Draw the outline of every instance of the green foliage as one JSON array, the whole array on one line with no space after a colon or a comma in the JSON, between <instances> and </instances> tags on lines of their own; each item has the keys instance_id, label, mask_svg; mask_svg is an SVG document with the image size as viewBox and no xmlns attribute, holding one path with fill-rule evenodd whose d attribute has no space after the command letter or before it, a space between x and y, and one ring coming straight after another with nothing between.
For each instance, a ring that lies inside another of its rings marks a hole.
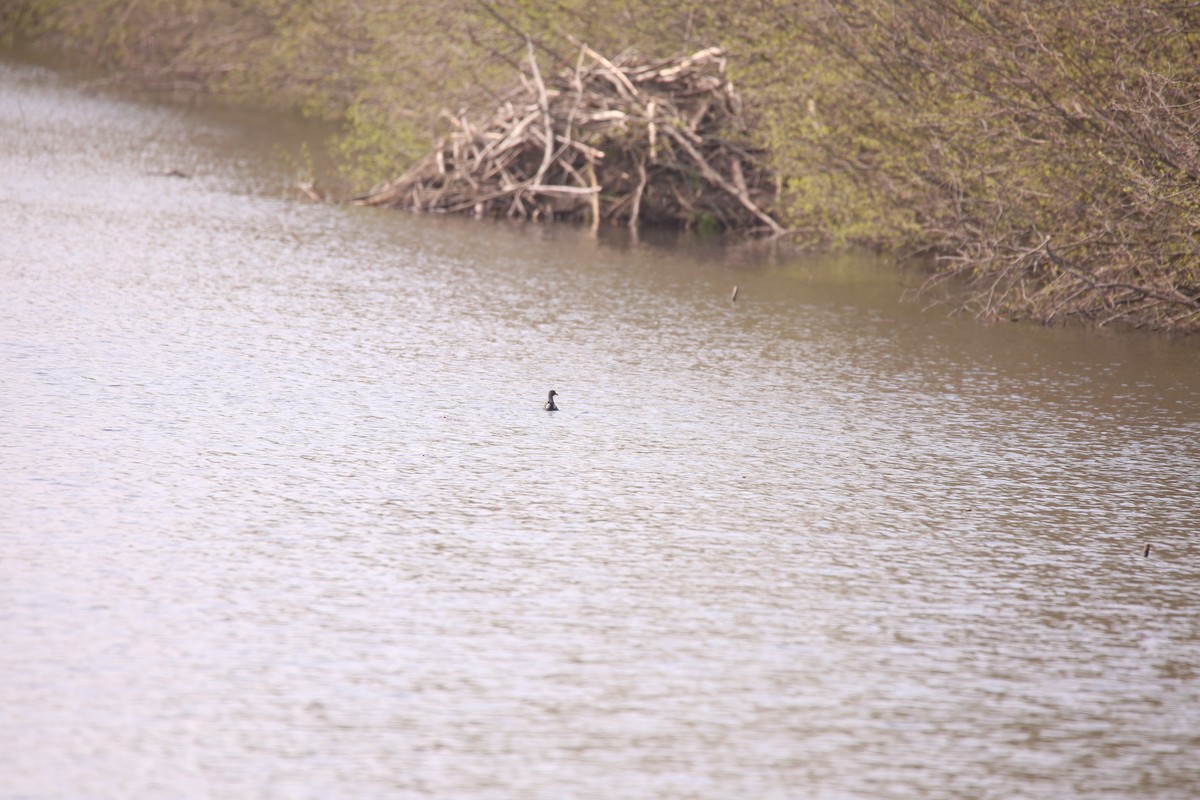
<instances>
[{"instance_id":1,"label":"green foliage","mask_svg":"<svg viewBox=\"0 0 1200 800\"><path fill-rule=\"evenodd\" d=\"M1200 199L1200 152L1193 133L1200 128L1200 7L1133 0L840 0L753 0L734 11L718 3L707 12L709 27L735 55L738 80L760 116L759 132L785 182L778 210L807 241L934 248L950 268L980 277L977 312L989 316L1031 316L1049 321L1066 314L1170 329L1193 325L1200 305L1196 206Z\"/></svg>"}]
</instances>

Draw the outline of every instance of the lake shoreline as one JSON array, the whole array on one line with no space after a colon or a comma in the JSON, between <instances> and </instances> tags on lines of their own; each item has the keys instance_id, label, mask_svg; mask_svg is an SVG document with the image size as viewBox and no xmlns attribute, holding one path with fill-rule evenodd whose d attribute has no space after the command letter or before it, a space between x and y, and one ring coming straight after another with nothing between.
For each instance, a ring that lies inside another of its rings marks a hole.
<instances>
[{"instance_id":1,"label":"lake shoreline","mask_svg":"<svg viewBox=\"0 0 1200 800\"><path fill-rule=\"evenodd\" d=\"M924 253L948 287L941 299L986 322L1011 320L1188 334L1200 329L1200 257L1192 243L1194 207L1200 200L1200 157L1188 144L1200 108L1170 99L1200 85L1200 74L1178 72L1193 12L1181 8L1159 14L1155 38L1142 36L1141 6L1132 0L1116 8L997 10L990 24L915 7L882 16L872 0L839 19L821 17L815 4L797 3L795 17L781 27L766 6L661 9L636 32L605 17L559 10L542 17L480 4L451 3L407 17L357 8L326 15L314 10L276 16L254 2L232 9L219 0L199 1L185 15L149 4L23 0L8 10L10 34L62 48L77 62L106 70L115 83L159 90L174 98L210 96L303 113L339 126L332 148L345 173L297 180L310 199L371 194L425 158L431 166L432 189L401 193L417 207L445 192L440 178L455 135L467 142L507 91L578 70L587 51L604 63L635 50L660 60L719 48L747 120L722 157L729 171L705 169L713 157L696 152L695 185L735 201L709 208L664 179L687 168L646 169L644 154L599 179L578 163L566 163L553 182L542 181L551 160L532 152L523 182L547 189L541 199L510 182L501 186L504 203L455 201L467 214L604 214L595 196L612 191L613 216L636 219L657 207L686 228L756 225L802 249L865 247L893 254ZM642 104L628 136L646 140L651 154L690 147L688 135L671 144L650 102ZM763 153L752 175L730 152ZM554 128L563 141L573 141L569 110ZM888 34L876 40L856 35L866 20ZM548 123L532 104L526 133ZM936 40L921 36L926 28L944 31ZM602 163L594 147L587 167Z\"/></svg>"}]
</instances>

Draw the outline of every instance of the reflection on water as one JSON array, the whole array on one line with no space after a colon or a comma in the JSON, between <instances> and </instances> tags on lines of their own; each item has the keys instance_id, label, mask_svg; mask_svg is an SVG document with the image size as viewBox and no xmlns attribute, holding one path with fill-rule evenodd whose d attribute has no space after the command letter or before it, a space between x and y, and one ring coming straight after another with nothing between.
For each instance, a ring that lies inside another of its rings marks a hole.
<instances>
[{"instance_id":1,"label":"reflection on water","mask_svg":"<svg viewBox=\"0 0 1200 800\"><path fill-rule=\"evenodd\" d=\"M1200 460L1200 374L1194 342L1023 327L986 327L896 302L906 279L863 257L797 258L757 248L640 244L580 232L302 205L281 195L288 178L257 144L272 132L81 93L51 73L12 64L0 67L0 515L0 709L3 798L358 797L502 798L1195 797L1200 721L1196 468ZM548 388L560 392L557 415L540 410ZM191 181L152 174L190 164Z\"/></svg>"}]
</instances>

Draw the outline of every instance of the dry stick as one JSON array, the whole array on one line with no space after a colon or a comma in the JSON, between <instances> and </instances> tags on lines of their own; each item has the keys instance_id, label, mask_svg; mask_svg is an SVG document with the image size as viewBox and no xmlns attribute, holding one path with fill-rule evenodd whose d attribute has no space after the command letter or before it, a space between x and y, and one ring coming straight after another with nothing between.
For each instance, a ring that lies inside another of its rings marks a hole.
<instances>
[{"instance_id":1,"label":"dry stick","mask_svg":"<svg viewBox=\"0 0 1200 800\"><path fill-rule=\"evenodd\" d=\"M648 120L647 128L649 148L649 156L652 161L656 158L657 144L656 140L657 128L655 121L656 101L652 98L648 103L646 109Z\"/></svg>"},{"instance_id":2,"label":"dry stick","mask_svg":"<svg viewBox=\"0 0 1200 800\"><path fill-rule=\"evenodd\" d=\"M748 195L748 190L740 160L735 154L729 157L731 175L734 184L741 192Z\"/></svg>"},{"instance_id":3,"label":"dry stick","mask_svg":"<svg viewBox=\"0 0 1200 800\"><path fill-rule=\"evenodd\" d=\"M545 138L546 142L542 162L532 182L538 185L551 165L555 135L550 115L548 98L545 85L542 79L534 51L532 40L526 37L528 56L537 90L539 102L545 127Z\"/></svg>"},{"instance_id":4,"label":"dry stick","mask_svg":"<svg viewBox=\"0 0 1200 800\"><path fill-rule=\"evenodd\" d=\"M512 175L508 168L512 166L511 159L502 160L498 159L491 162L485 174L481 177L481 181L485 186L497 188L506 188L523 182Z\"/></svg>"},{"instance_id":5,"label":"dry stick","mask_svg":"<svg viewBox=\"0 0 1200 800\"><path fill-rule=\"evenodd\" d=\"M599 192L599 187L579 187L550 184L533 184L520 187L526 191L547 194L555 194L576 196L585 195L591 195Z\"/></svg>"},{"instance_id":6,"label":"dry stick","mask_svg":"<svg viewBox=\"0 0 1200 800\"><path fill-rule=\"evenodd\" d=\"M504 173L507 177L507 168L515 159L521 155L521 151L517 147L518 144L527 144L527 140L521 140L505 147L494 153L491 159L491 165L482 173L481 180L488 180L494 176L498 171Z\"/></svg>"},{"instance_id":7,"label":"dry stick","mask_svg":"<svg viewBox=\"0 0 1200 800\"><path fill-rule=\"evenodd\" d=\"M482 155L490 154L495 157L513 147L526 142L522 137L526 128L536 120L538 116L536 106L535 110L524 117L505 134L501 139L485 148Z\"/></svg>"},{"instance_id":8,"label":"dry stick","mask_svg":"<svg viewBox=\"0 0 1200 800\"><path fill-rule=\"evenodd\" d=\"M570 139L569 123L568 129L565 135L556 135L556 141L562 145L553 152L552 161L552 165L563 161L563 157L566 152L574 146L574 142ZM539 137L544 139L543 135L539 133Z\"/></svg>"},{"instance_id":9,"label":"dry stick","mask_svg":"<svg viewBox=\"0 0 1200 800\"><path fill-rule=\"evenodd\" d=\"M458 170L456 164L456 177L463 179L471 186L474 191L479 191L479 185L471 173L478 171L478 164L471 169L465 170Z\"/></svg>"},{"instance_id":10,"label":"dry stick","mask_svg":"<svg viewBox=\"0 0 1200 800\"><path fill-rule=\"evenodd\" d=\"M488 204L492 201L512 193L516 189L508 189L504 190L500 190L484 195L470 198L453 206L447 206L446 211L451 212L463 211L474 206Z\"/></svg>"},{"instance_id":11,"label":"dry stick","mask_svg":"<svg viewBox=\"0 0 1200 800\"><path fill-rule=\"evenodd\" d=\"M712 106L711 98L706 97L704 101L699 107L691 116L688 121L688 127L689 131L696 131L704 117L710 110Z\"/></svg>"},{"instance_id":12,"label":"dry stick","mask_svg":"<svg viewBox=\"0 0 1200 800\"><path fill-rule=\"evenodd\" d=\"M682 135L675 128L668 128L664 131L673 139L690 155L700 168L703 175L710 181L716 184L733 196L748 210L761 220L772 230L775 235L783 235L786 231L782 226L759 208L747 194L740 191L712 168L696 148Z\"/></svg>"},{"instance_id":13,"label":"dry stick","mask_svg":"<svg viewBox=\"0 0 1200 800\"><path fill-rule=\"evenodd\" d=\"M467 143L474 158L474 164L478 165L482 158L480 149L478 145L478 140L473 131L472 132L469 127L467 128L468 138ZM464 125L468 125L464 115L463 121Z\"/></svg>"},{"instance_id":14,"label":"dry stick","mask_svg":"<svg viewBox=\"0 0 1200 800\"><path fill-rule=\"evenodd\" d=\"M589 56L605 68L603 75L617 87L618 93L624 95L630 102L640 93L628 78L623 71L606 58L586 45L571 37L573 42L581 45Z\"/></svg>"},{"instance_id":15,"label":"dry stick","mask_svg":"<svg viewBox=\"0 0 1200 800\"><path fill-rule=\"evenodd\" d=\"M1017 268L1017 264L1014 263L997 274L994 281L990 285L983 311L985 313L996 313L995 293L1001 282L1007 278L1013 270Z\"/></svg>"},{"instance_id":16,"label":"dry stick","mask_svg":"<svg viewBox=\"0 0 1200 800\"><path fill-rule=\"evenodd\" d=\"M636 188L633 200L628 226L632 229L636 230L640 211L641 200L647 181L647 175L644 164L644 157L639 157L636 164L639 177L639 182Z\"/></svg>"},{"instance_id":17,"label":"dry stick","mask_svg":"<svg viewBox=\"0 0 1200 800\"><path fill-rule=\"evenodd\" d=\"M524 216L526 213L519 186L514 190L512 203L510 205L508 215L510 217Z\"/></svg>"},{"instance_id":18,"label":"dry stick","mask_svg":"<svg viewBox=\"0 0 1200 800\"><path fill-rule=\"evenodd\" d=\"M443 198L449 189L449 184L444 184L438 191L434 198L430 202L430 208L433 209L439 208Z\"/></svg>"},{"instance_id":19,"label":"dry stick","mask_svg":"<svg viewBox=\"0 0 1200 800\"><path fill-rule=\"evenodd\" d=\"M352 202L357 205L383 205L391 203L402 197L414 180L411 176L428 167L431 162L431 158L428 154L399 178L385 185L374 188L363 195L354 198Z\"/></svg>"},{"instance_id":20,"label":"dry stick","mask_svg":"<svg viewBox=\"0 0 1200 800\"><path fill-rule=\"evenodd\" d=\"M567 160L560 158L559 165L567 175L575 179L581 187L589 187L590 185L573 165Z\"/></svg>"},{"instance_id":21,"label":"dry stick","mask_svg":"<svg viewBox=\"0 0 1200 800\"><path fill-rule=\"evenodd\" d=\"M581 46L573 76L573 86L578 96L582 99L583 91L583 85L581 75L583 64L587 51L586 46Z\"/></svg>"},{"instance_id":22,"label":"dry stick","mask_svg":"<svg viewBox=\"0 0 1200 800\"><path fill-rule=\"evenodd\" d=\"M702 63L724 55L724 51L718 47L711 47L679 60L674 66L659 69L656 77L669 81L674 80L676 76L695 64Z\"/></svg>"},{"instance_id":23,"label":"dry stick","mask_svg":"<svg viewBox=\"0 0 1200 800\"><path fill-rule=\"evenodd\" d=\"M325 199L317 188L314 182L306 182L302 181L297 183L297 188L312 200L316 202L323 202Z\"/></svg>"},{"instance_id":24,"label":"dry stick","mask_svg":"<svg viewBox=\"0 0 1200 800\"><path fill-rule=\"evenodd\" d=\"M694 206L688 199L681 194L679 188L673 183L669 183L668 187L675 198L678 204L680 210L679 219L686 220L690 217L694 216Z\"/></svg>"},{"instance_id":25,"label":"dry stick","mask_svg":"<svg viewBox=\"0 0 1200 800\"><path fill-rule=\"evenodd\" d=\"M591 187L595 190L592 195L591 200L591 205L592 219L591 230L594 232L598 231L601 219L601 213L599 195L600 189L595 171L594 164L590 159L586 164L587 175Z\"/></svg>"},{"instance_id":26,"label":"dry stick","mask_svg":"<svg viewBox=\"0 0 1200 800\"><path fill-rule=\"evenodd\" d=\"M1090 286L1085 284L1071 293L1054 305L1043 321L1047 324L1051 323L1055 318L1063 307L1077 299L1080 296L1091 290Z\"/></svg>"},{"instance_id":27,"label":"dry stick","mask_svg":"<svg viewBox=\"0 0 1200 800\"><path fill-rule=\"evenodd\" d=\"M573 130L574 119L584 99L583 88L580 72L585 54L581 49L571 83L574 94L574 102L566 120L564 134L560 137L564 142L564 148L571 143ZM561 150L556 157L561 156Z\"/></svg>"},{"instance_id":28,"label":"dry stick","mask_svg":"<svg viewBox=\"0 0 1200 800\"><path fill-rule=\"evenodd\" d=\"M564 144L564 148L559 151L560 156L567 145L577 150L590 160L599 161L604 159L605 155L603 151L588 145L580 141L568 139L562 136L556 138Z\"/></svg>"},{"instance_id":29,"label":"dry stick","mask_svg":"<svg viewBox=\"0 0 1200 800\"><path fill-rule=\"evenodd\" d=\"M633 199L632 194L626 193L611 205L607 213L607 217L614 222L619 220L631 207Z\"/></svg>"},{"instance_id":30,"label":"dry stick","mask_svg":"<svg viewBox=\"0 0 1200 800\"><path fill-rule=\"evenodd\" d=\"M508 169L508 164L501 165L501 184L500 188L505 190L512 191L519 189L523 181L519 181Z\"/></svg>"}]
</instances>

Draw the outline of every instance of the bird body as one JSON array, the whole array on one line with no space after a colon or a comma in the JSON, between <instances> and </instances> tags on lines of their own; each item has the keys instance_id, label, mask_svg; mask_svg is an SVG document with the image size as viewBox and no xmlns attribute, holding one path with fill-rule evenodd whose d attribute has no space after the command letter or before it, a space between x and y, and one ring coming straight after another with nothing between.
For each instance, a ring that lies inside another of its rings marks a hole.
<instances>
[{"instance_id":1,"label":"bird body","mask_svg":"<svg viewBox=\"0 0 1200 800\"><path fill-rule=\"evenodd\" d=\"M554 399L557 394L557 392L553 389L548 392L548 398L543 408L548 411L557 411L558 409L555 403Z\"/></svg>"}]
</instances>

